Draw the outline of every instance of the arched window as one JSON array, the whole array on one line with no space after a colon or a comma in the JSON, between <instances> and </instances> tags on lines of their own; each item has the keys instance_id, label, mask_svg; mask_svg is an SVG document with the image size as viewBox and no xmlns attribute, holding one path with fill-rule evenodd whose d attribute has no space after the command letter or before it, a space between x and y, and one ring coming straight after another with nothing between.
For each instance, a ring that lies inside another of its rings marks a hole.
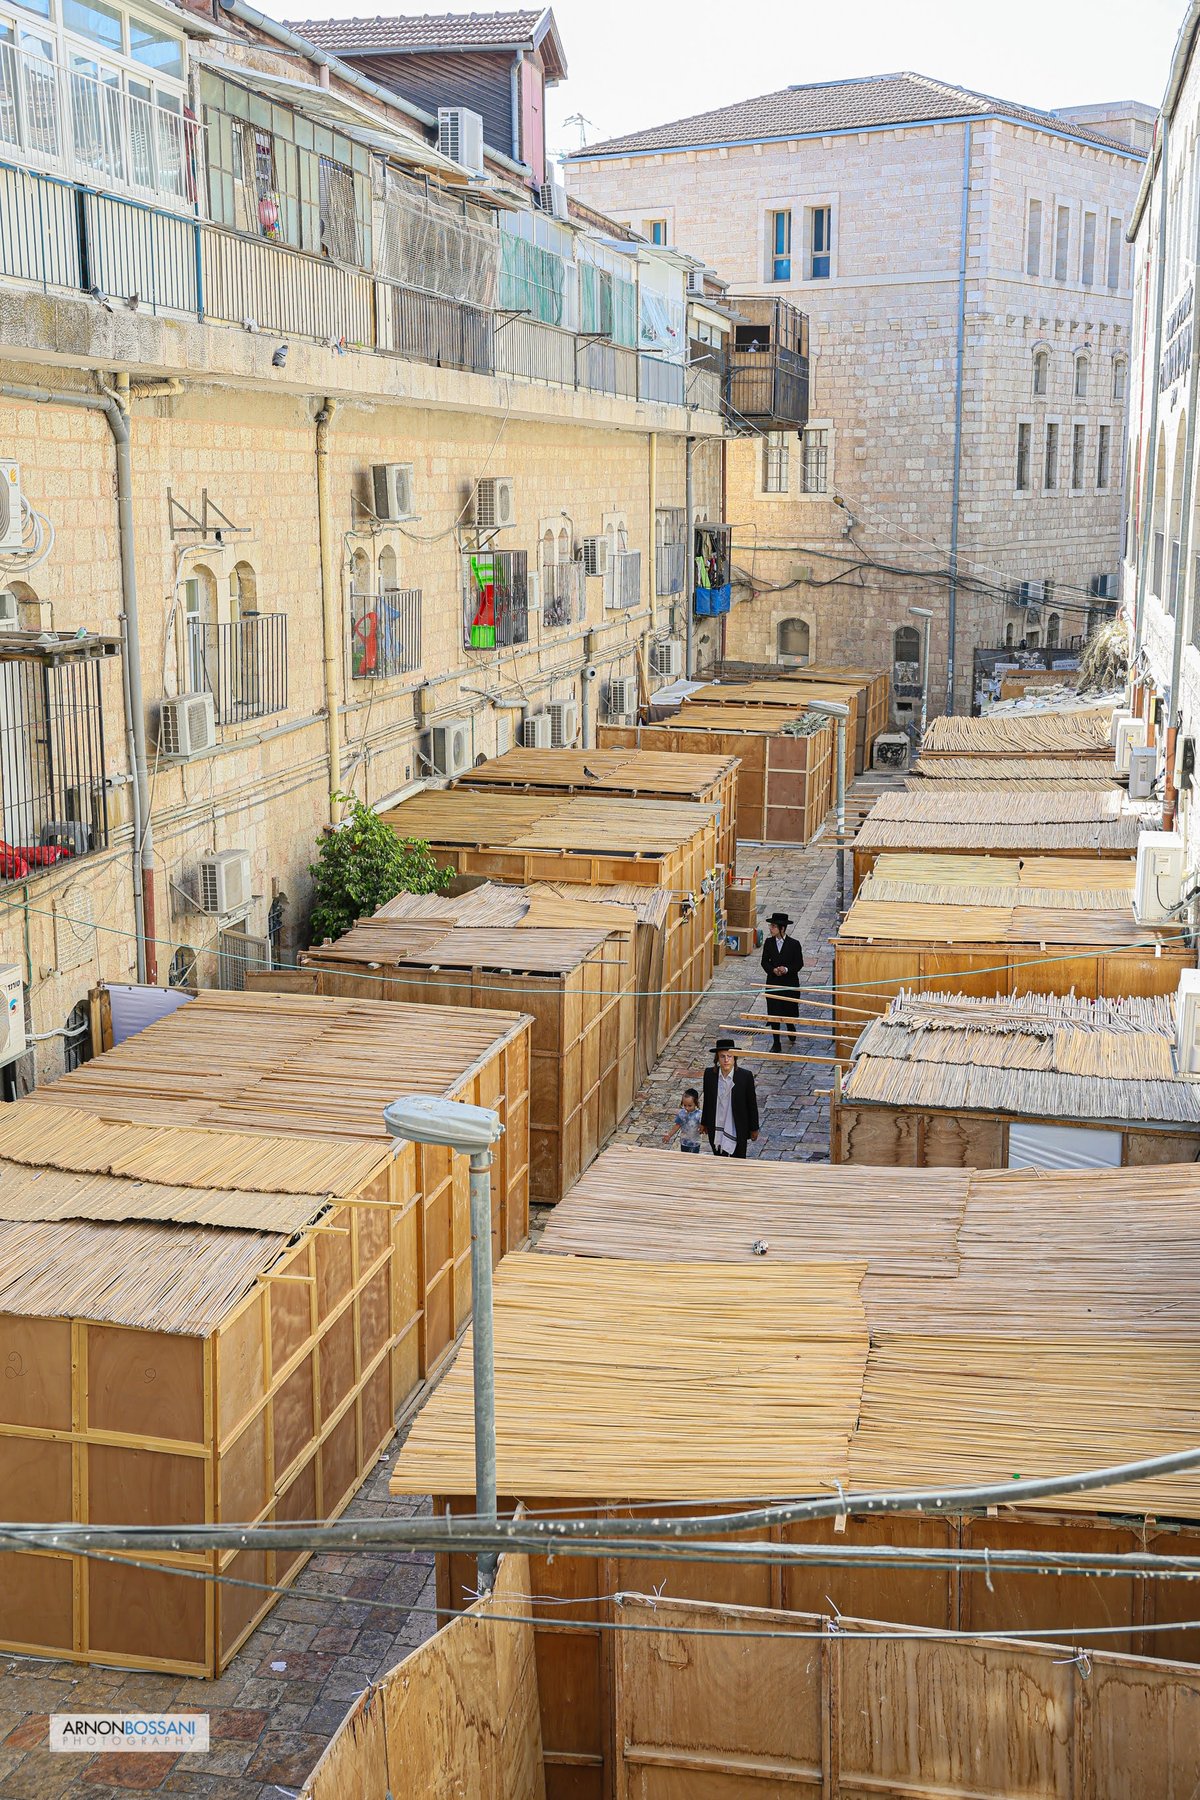
<instances>
[{"instance_id":1,"label":"arched window","mask_svg":"<svg viewBox=\"0 0 1200 1800\"><path fill-rule=\"evenodd\" d=\"M396 551L389 545L385 545L379 550L378 563L379 587L381 592L395 591L399 585Z\"/></svg>"},{"instance_id":2,"label":"arched window","mask_svg":"<svg viewBox=\"0 0 1200 1800\"><path fill-rule=\"evenodd\" d=\"M922 642L921 632L916 628L905 626L897 629L894 633L894 661L898 664L902 663L920 665ZM919 679L919 666L918 673L913 679Z\"/></svg>"},{"instance_id":3,"label":"arched window","mask_svg":"<svg viewBox=\"0 0 1200 1800\"><path fill-rule=\"evenodd\" d=\"M1112 384L1111 395L1114 400L1123 401L1125 396L1127 373L1127 359L1123 356L1117 356L1113 358L1112 371Z\"/></svg>"},{"instance_id":4,"label":"arched window","mask_svg":"<svg viewBox=\"0 0 1200 1800\"><path fill-rule=\"evenodd\" d=\"M6 585L6 591L10 594L15 605L15 617L20 629L37 630L41 625L41 603L34 589L24 582L17 580L11 580Z\"/></svg>"},{"instance_id":5,"label":"arched window","mask_svg":"<svg viewBox=\"0 0 1200 1800\"><path fill-rule=\"evenodd\" d=\"M1032 391L1035 396L1044 396L1048 393L1049 381L1050 352L1043 348L1039 348L1033 352L1033 384Z\"/></svg>"},{"instance_id":6,"label":"arched window","mask_svg":"<svg viewBox=\"0 0 1200 1800\"><path fill-rule=\"evenodd\" d=\"M235 565L230 578L230 617L234 619L257 613L257 585L255 572L249 562L241 561Z\"/></svg>"},{"instance_id":7,"label":"arched window","mask_svg":"<svg viewBox=\"0 0 1200 1800\"><path fill-rule=\"evenodd\" d=\"M795 664L808 663L810 656L810 627L807 621L799 618L789 618L779 622L777 629L777 653L780 659Z\"/></svg>"},{"instance_id":8,"label":"arched window","mask_svg":"<svg viewBox=\"0 0 1200 1800\"><path fill-rule=\"evenodd\" d=\"M1089 360L1086 354L1080 354L1075 357L1074 370L1074 396L1078 399L1083 399L1087 397L1089 372Z\"/></svg>"},{"instance_id":9,"label":"arched window","mask_svg":"<svg viewBox=\"0 0 1200 1800\"><path fill-rule=\"evenodd\" d=\"M1015 631L1014 624L1011 620L1006 626L1005 635L1005 646L1011 648L1014 644Z\"/></svg>"},{"instance_id":10,"label":"arched window","mask_svg":"<svg viewBox=\"0 0 1200 1800\"><path fill-rule=\"evenodd\" d=\"M217 613L217 583L212 570L198 563L180 587L182 611L183 640L180 657L182 691L197 693L212 691L210 660L215 668L215 643L209 643L215 632Z\"/></svg>"},{"instance_id":11,"label":"arched window","mask_svg":"<svg viewBox=\"0 0 1200 1800\"><path fill-rule=\"evenodd\" d=\"M1046 644L1049 649L1059 647L1060 643L1061 620L1059 614L1052 612L1047 616L1046 637Z\"/></svg>"},{"instance_id":12,"label":"arched window","mask_svg":"<svg viewBox=\"0 0 1200 1800\"><path fill-rule=\"evenodd\" d=\"M354 594L367 594L370 590L370 561L366 551L359 549L353 552L351 559L351 589Z\"/></svg>"}]
</instances>

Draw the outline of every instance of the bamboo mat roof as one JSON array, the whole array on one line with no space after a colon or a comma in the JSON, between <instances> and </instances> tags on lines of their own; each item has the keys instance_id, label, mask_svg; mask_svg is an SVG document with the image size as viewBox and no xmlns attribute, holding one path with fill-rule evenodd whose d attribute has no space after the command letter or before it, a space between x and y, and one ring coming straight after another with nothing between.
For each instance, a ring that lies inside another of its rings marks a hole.
<instances>
[{"instance_id":1,"label":"bamboo mat roof","mask_svg":"<svg viewBox=\"0 0 1200 1800\"><path fill-rule=\"evenodd\" d=\"M500 1492L525 1496L709 1499L730 1495L828 1490L847 1479L849 1441L856 1420L867 1353L866 1322L858 1292L863 1264L743 1266L592 1260L519 1254L506 1257L495 1273L495 1328L497 1472ZM416 1418L392 1477L392 1492L453 1494L474 1491L472 1368L469 1334L447 1376Z\"/></svg>"},{"instance_id":2,"label":"bamboo mat roof","mask_svg":"<svg viewBox=\"0 0 1200 1800\"><path fill-rule=\"evenodd\" d=\"M947 714L931 720L926 729L922 746L922 755L939 754L995 756L1065 754L1102 757L1111 762L1113 754L1110 743L1111 706L1073 710L1069 712L1031 711L974 717Z\"/></svg>"},{"instance_id":3,"label":"bamboo mat roof","mask_svg":"<svg viewBox=\"0 0 1200 1800\"><path fill-rule=\"evenodd\" d=\"M1005 822L1014 825L1055 824L1096 824L1128 819L1139 825L1145 809L1131 805L1124 790L1115 787L1102 790L1064 791L1060 793L1015 791L1003 808ZM880 822L969 825L979 820L979 798L973 789L960 790L950 785L938 783L916 792L907 791L882 794L874 803L865 823Z\"/></svg>"},{"instance_id":4,"label":"bamboo mat roof","mask_svg":"<svg viewBox=\"0 0 1200 1800\"><path fill-rule=\"evenodd\" d=\"M692 801L640 799L583 794L535 795L475 791L464 788L422 791L382 815L399 837L425 841L435 847L466 846L527 850L555 850L596 855L662 857L691 844L697 833L710 826L715 816L715 806Z\"/></svg>"},{"instance_id":5,"label":"bamboo mat roof","mask_svg":"<svg viewBox=\"0 0 1200 1800\"><path fill-rule=\"evenodd\" d=\"M1106 859L1102 865L1078 857L963 855L916 852L885 852L876 857L869 880L930 886L989 887L1088 894L1096 891L1098 883L1106 890L1119 890L1132 899L1137 874L1134 859Z\"/></svg>"},{"instance_id":6,"label":"bamboo mat roof","mask_svg":"<svg viewBox=\"0 0 1200 1800\"><path fill-rule=\"evenodd\" d=\"M58 1220L29 1222L0 1221L0 1313L92 1320L175 1334L207 1335L276 1259L288 1241L284 1235L149 1223L116 1224Z\"/></svg>"},{"instance_id":7,"label":"bamboo mat roof","mask_svg":"<svg viewBox=\"0 0 1200 1800\"><path fill-rule=\"evenodd\" d=\"M737 757L700 755L640 748L541 750L517 747L472 769L456 786L471 788L518 788L574 790L582 793L663 796L703 802L720 781L737 770Z\"/></svg>"},{"instance_id":8,"label":"bamboo mat roof","mask_svg":"<svg viewBox=\"0 0 1200 1800\"><path fill-rule=\"evenodd\" d=\"M854 849L901 848L916 851L960 847L967 852L1078 850L1133 855L1142 828L1153 816L1131 807L1121 789L1059 791L1018 789L1006 796L999 817L989 817L976 788L955 789L947 784L932 784L919 790L886 795L877 800L855 836Z\"/></svg>"},{"instance_id":9,"label":"bamboo mat roof","mask_svg":"<svg viewBox=\"0 0 1200 1800\"><path fill-rule=\"evenodd\" d=\"M333 944L321 948L305 959L322 964L409 966L428 968L478 969L491 972L565 975L578 967L608 940L608 930L456 928L377 917L359 922Z\"/></svg>"},{"instance_id":10,"label":"bamboo mat roof","mask_svg":"<svg viewBox=\"0 0 1200 1800\"><path fill-rule=\"evenodd\" d=\"M619 1144L602 1153L554 1210L539 1245L544 1252L653 1261L689 1258L757 1263L753 1243L767 1240L772 1258L802 1263L865 1261L870 1272L936 1277L952 1277L958 1267L957 1238L965 1210L969 1176L965 1170L890 1169L882 1185L877 1169L747 1160L730 1173L719 1158L687 1158L685 1205L675 1155Z\"/></svg>"},{"instance_id":11,"label":"bamboo mat roof","mask_svg":"<svg viewBox=\"0 0 1200 1800\"><path fill-rule=\"evenodd\" d=\"M556 899L632 909L639 923L660 929L669 921L672 905L672 897L669 891L636 883L615 883L598 886L564 881L530 883L525 890L532 898L549 904Z\"/></svg>"},{"instance_id":12,"label":"bamboo mat roof","mask_svg":"<svg viewBox=\"0 0 1200 1800\"><path fill-rule=\"evenodd\" d=\"M488 881L457 895L399 895L379 908L372 920L422 920L448 926L478 929L529 929L566 928L607 932L632 932L637 920L632 902L608 897L610 889L559 891L547 884L523 885ZM642 895L654 891L627 885L629 891Z\"/></svg>"},{"instance_id":13,"label":"bamboo mat roof","mask_svg":"<svg viewBox=\"0 0 1200 1800\"><path fill-rule=\"evenodd\" d=\"M791 708L746 705L703 703L688 698L678 712L665 722L667 728L768 736L785 735L789 726L797 724L806 714L810 689L802 688L793 697L794 712ZM829 720L821 720L821 729L829 729Z\"/></svg>"},{"instance_id":14,"label":"bamboo mat roof","mask_svg":"<svg viewBox=\"0 0 1200 1800\"><path fill-rule=\"evenodd\" d=\"M92 1220L118 1222L135 1220L220 1227L255 1232L296 1233L312 1222L329 1204L325 1197L188 1186L63 1170L49 1165L40 1169L0 1158L0 1220L17 1221Z\"/></svg>"},{"instance_id":15,"label":"bamboo mat roof","mask_svg":"<svg viewBox=\"0 0 1200 1800\"><path fill-rule=\"evenodd\" d=\"M860 1036L842 1092L845 1102L1089 1121L1150 1122L1200 1129L1200 1084L1176 1076L1174 1060L1175 1016L1173 1000L1169 997L1094 1000L1037 995L982 999L967 996L900 994L882 1017L869 1022Z\"/></svg>"},{"instance_id":16,"label":"bamboo mat roof","mask_svg":"<svg viewBox=\"0 0 1200 1800\"><path fill-rule=\"evenodd\" d=\"M1023 789L1042 788L1052 791L1083 787L1105 790L1117 787L1114 771L1092 758L1082 758L1078 761L1045 759L1028 756L990 757L985 755L956 757L948 755L918 759L910 771L905 784L910 791L919 791L931 782L944 782L950 785L977 784L986 791L1018 785Z\"/></svg>"},{"instance_id":17,"label":"bamboo mat roof","mask_svg":"<svg viewBox=\"0 0 1200 1800\"><path fill-rule=\"evenodd\" d=\"M188 1004L39 1092L40 1104L68 1106L137 1124L206 1127L287 1138L300 1137L388 1140L382 1118L383 1107L403 1091L453 1095L479 1063L525 1028L524 1015L509 1012L268 993L243 994L206 989Z\"/></svg>"},{"instance_id":18,"label":"bamboo mat roof","mask_svg":"<svg viewBox=\"0 0 1200 1800\"><path fill-rule=\"evenodd\" d=\"M1185 941L1179 928L1138 925L1131 907L1093 909L1055 905L974 905L960 900L950 903L855 899L838 930L838 942L920 943L930 946L975 943L1002 946L1015 944L1072 946L1080 948L1183 947Z\"/></svg>"},{"instance_id":19,"label":"bamboo mat roof","mask_svg":"<svg viewBox=\"0 0 1200 1800\"><path fill-rule=\"evenodd\" d=\"M825 698L841 700L857 696L863 688L862 680L841 680L815 677L801 681L791 678L712 682L701 686L690 693L683 704L688 710L694 705L795 707L797 700L797 686L804 688L804 698Z\"/></svg>"}]
</instances>

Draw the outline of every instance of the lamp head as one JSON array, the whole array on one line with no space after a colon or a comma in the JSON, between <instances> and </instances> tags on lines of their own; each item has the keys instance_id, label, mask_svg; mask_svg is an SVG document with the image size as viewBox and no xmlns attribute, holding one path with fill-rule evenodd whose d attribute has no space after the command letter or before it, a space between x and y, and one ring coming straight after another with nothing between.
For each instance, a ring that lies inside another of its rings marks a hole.
<instances>
[{"instance_id":1,"label":"lamp head","mask_svg":"<svg viewBox=\"0 0 1200 1800\"><path fill-rule=\"evenodd\" d=\"M495 1110L430 1095L410 1094L401 1096L385 1107L383 1117L388 1133L394 1137L417 1143L439 1145L464 1154L485 1150L498 1140L504 1128Z\"/></svg>"}]
</instances>

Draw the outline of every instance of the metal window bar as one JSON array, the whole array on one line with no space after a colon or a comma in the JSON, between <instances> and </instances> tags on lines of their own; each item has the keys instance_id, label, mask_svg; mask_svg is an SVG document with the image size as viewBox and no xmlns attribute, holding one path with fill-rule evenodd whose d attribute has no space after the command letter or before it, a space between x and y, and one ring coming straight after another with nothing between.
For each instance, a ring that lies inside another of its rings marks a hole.
<instances>
[{"instance_id":1,"label":"metal window bar","mask_svg":"<svg viewBox=\"0 0 1200 1800\"><path fill-rule=\"evenodd\" d=\"M252 614L228 623L211 624L196 618L188 619L189 666L203 677L203 686L213 695L216 722L222 726L285 711L288 692L287 615L283 613Z\"/></svg>"},{"instance_id":2,"label":"metal window bar","mask_svg":"<svg viewBox=\"0 0 1200 1800\"><path fill-rule=\"evenodd\" d=\"M501 322L495 332L495 372L572 388L576 383L576 338L571 332L527 318L512 318Z\"/></svg>"},{"instance_id":3,"label":"metal window bar","mask_svg":"<svg viewBox=\"0 0 1200 1800\"><path fill-rule=\"evenodd\" d=\"M73 657L56 664L21 658L0 659L0 882L27 880L40 870L108 846L109 826L100 662L92 657Z\"/></svg>"},{"instance_id":4,"label":"metal window bar","mask_svg":"<svg viewBox=\"0 0 1200 1800\"><path fill-rule=\"evenodd\" d=\"M380 283L376 286L378 342L381 349L444 367L453 367L490 375L496 363L492 313L483 309L407 287Z\"/></svg>"},{"instance_id":5,"label":"metal window bar","mask_svg":"<svg viewBox=\"0 0 1200 1800\"><path fill-rule=\"evenodd\" d=\"M355 680L393 677L419 671L422 661L422 589L385 589L377 594L356 594L351 597L350 629L352 676Z\"/></svg>"},{"instance_id":6,"label":"metal window bar","mask_svg":"<svg viewBox=\"0 0 1200 1800\"><path fill-rule=\"evenodd\" d=\"M660 598L683 593L686 573L686 547L681 541L662 543L656 547L655 569L656 577L656 593Z\"/></svg>"},{"instance_id":7,"label":"metal window bar","mask_svg":"<svg viewBox=\"0 0 1200 1800\"><path fill-rule=\"evenodd\" d=\"M789 483L789 447L786 432L768 432L763 441L763 492L778 494L787 492Z\"/></svg>"},{"instance_id":8,"label":"metal window bar","mask_svg":"<svg viewBox=\"0 0 1200 1800\"><path fill-rule=\"evenodd\" d=\"M490 650L528 642L528 561L526 552L482 549L464 554L463 562L464 646L469 649Z\"/></svg>"},{"instance_id":9,"label":"metal window bar","mask_svg":"<svg viewBox=\"0 0 1200 1800\"><path fill-rule=\"evenodd\" d=\"M544 627L553 628L583 622L586 617L586 592L584 563L580 560L545 562L542 568L542 619Z\"/></svg>"},{"instance_id":10,"label":"metal window bar","mask_svg":"<svg viewBox=\"0 0 1200 1800\"><path fill-rule=\"evenodd\" d=\"M228 991L244 991L246 987L246 976L248 972L268 971L274 966L272 938L255 936L235 927L222 929L218 934L218 987Z\"/></svg>"},{"instance_id":11,"label":"metal window bar","mask_svg":"<svg viewBox=\"0 0 1200 1800\"><path fill-rule=\"evenodd\" d=\"M668 361L661 357L641 352L638 358L638 397L643 400L675 405L684 405L686 372L682 363Z\"/></svg>"},{"instance_id":12,"label":"metal window bar","mask_svg":"<svg viewBox=\"0 0 1200 1800\"><path fill-rule=\"evenodd\" d=\"M1152 571L1151 578L1152 592L1161 599L1163 592L1162 584L1165 552L1165 537L1163 531L1154 531L1153 538Z\"/></svg>"},{"instance_id":13,"label":"metal window bar","mask_svg":"<svg viewBox=\"0 0 1200 1800\"><path fill-rule=\"evenodd\" d=\"M641 550L615 551L610 556L605 582L605 603L607 608L625 610L637 606L641 599Z\"/></svg>"}]
</instances>

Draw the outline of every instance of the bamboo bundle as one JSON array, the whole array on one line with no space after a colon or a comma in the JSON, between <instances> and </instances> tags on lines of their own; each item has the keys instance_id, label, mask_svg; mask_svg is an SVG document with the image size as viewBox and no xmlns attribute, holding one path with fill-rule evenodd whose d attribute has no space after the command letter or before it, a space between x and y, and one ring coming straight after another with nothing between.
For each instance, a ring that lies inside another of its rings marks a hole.
<instances>
[{"instance_id":1,"label":"bamboo bundle","mask_svg":"<svg viewBox=\"0 0 1200 1800\"><path fill-rule=\"evenodd\" d=\"M1012 904L1019 894L1022 903L1032 907L1090 911L1116 911L1128 905L1129 889L1123 885L1103 886L1088 889L1018 888L1004 884L979 886L949 881L941 884L879 880L872 872L861 884L858 897L864 901L897 905L933 904L996 908Z\"/></svg>"},{"instance_id":2,"label":"bamboo bundle","mask_svg":"<svg viewBox=\"0 0 1200 1800\"><path fill-rule=\"evenodd\" d=\"M944 943L1107 945L1113 948L1140 946L1158 940L1164 945L1183 945L1179 929L1138 926L1131 907L1090 909L1079 907L1027 907L1019 905L973 905L957 900L953 903L897 903L864 899L853 902L839 930L838 941L851 940Z\"/></svg>"},{"instance_id":3,"label":"bamboo bundle","mask_svg":"<svg viewBox=\"0 0 1200 1800\"><path fill-rule=\"evenodd\" d=\"M1046 903L1029 897L1053 892L1055 905L1078 905L1093 909L1131 904L1137 869L1133 859L1105 858L1101 866L1087 858L1042 856L1010 857L891 852L878 855L861 888L859 897L874 899L919 898L916 894L902 896L898 889L923 886L929 889L928 900L934 900L934 890L943 890L939 897L956 900L963 904ZM1004 900L998 898L985 901L967 897L971 894L994 894L1010 889Z\"/></svg>"},{"instance_id":4,"label":"bamboo bundle","mask_svg":"<svg viewBox=\"0 0 1200 1800\"><path fill-rule=\"evenodd\" d=\"M964 1171L889 1170L885 1185L871 1169L700 1158L618 1144L603 1154L555 1211L539 1243L542 1252L655 1261L755 1261L754 1242L767 1241L770 1259L792 1262L865 1261L872 1273L951 1277L957 1268L956 1236L965 1212L968 1178Z\"/></svg>"},{"instance_id":5,"label":"bamboo bundle","mask_svg":"<svg viewBox=\"0 0 1200 1800\"><path fill-rule=\"evenodd\" d=\"M995 716L970 717L947 715L933 719L927 726L922 747L922 758L938 755L1027 756L1090 756L1108 761L1112 759L1110 736L1111 707L1096 707L1063 712L1033 711Z\"/></svg>"},{"instance_id":6,"label":"bamboo bundle","mask_svg":"<svg viewBox=\"0 0 1200 1800\"><path fill-rule=\"evenodd\" d=\"M737 1267L588 1260L529 1255L509 1258L497 1273L495 1296L497 1470L499 1490L507 1495L695 1499L819 1490L844 1481L868 1346L859 1291L863 1264ZM391 1480L394 1494L473 1492L471 1348L465 1342L452 1369L416 1420ZM546 1369L553 1368L552 1400L547 1394Z\"/></svg>"},{"instance_id":7,"label":"bamboo bundle","mask_svg":"<svg viewBox=\"0 0 1200 1800\"><path fill-rule=\"evenodd\" d=\"M97 1224L61 1218L54 1221L0 1221L0 1314L59 1319L85 1319L158 1332L195 1336L208 1334L277 1259L287 1242L287 1235L247 1230L210 1230L158 1224Z\"/></svg>"}]
</instances>

